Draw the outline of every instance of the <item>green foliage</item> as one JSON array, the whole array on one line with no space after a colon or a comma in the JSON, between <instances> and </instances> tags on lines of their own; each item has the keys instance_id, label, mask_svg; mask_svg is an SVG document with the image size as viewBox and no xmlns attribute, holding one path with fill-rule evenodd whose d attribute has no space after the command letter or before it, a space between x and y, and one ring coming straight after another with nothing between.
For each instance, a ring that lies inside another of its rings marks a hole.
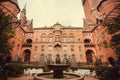
<instances>
[{"instance_id":1,"label":"green foliage","mask_svg":"<svg viewBox=\"0 0 120 80\"><path fill-rule=\"evenodd\" d=\"M120 76L119 78L119 68L117 66L111 67L110 67L106 65L100 65L96 67L96 73L99 79L102 80L119 80Z\"/></svg>"},{"instance_id":2,"label":"green foliage","mask_svg":"<svg viewBox=\"0 0 120 80\"><path fill-rule=\"evenodd\" d=\"M112 57L108 57L110 58L108 59L110 64L109 63L110 66L107 65L102 63L101 59L99 58L96 59L95 65L95 69L97 77L101 80L119 80L120 76L119 78L119 66L115 63L113 58Z\"/></svg>"},{"instance_id":3,"label":"green foliage","mask_svg":"<svg viewBox=\"0 0 120 80\"><path fill-rule=\"evenodd\" d=\"M10 66L5 64L9 63L10 58L7 58L7 57L10 53L10 52L12 49L14 45L13 42L10 41L11 38L15 36L15 34L13 30L12 29L12 24L10 24L12 20L12 17L9 15L5 15L7 14L3 12L1 8L0 11L0 62L1 70L3 71L0 71L1 75L0 73L0 79L4 80L6 77L7 77L7 74L9 74L9 70L13 69L8 67L10 67ZM5 78L3 79L1 78Z\"/></svg>"},{"instance_id":4,"label":"green foliage","mask_svg":"<svg viewBox=\"0 0 120 80\"><path fill-rule=\"evenodd\" d=\"M32 69L35 68L36 69L41 68L45 68L43 66L39 66L27 64L15 63L9 63L5 68L5 72L6 72L8 76L13 77L18 77L22 75L24 71L24 69L28 69L28 68Z\"/></svg>"},{"instance_id":5,"label":"green foliage","mask_svg":"<svg viewBox=\"0 0 120 80\"><path fill-rule=\"evenodd\" d=\"M120 15L118 16L113 18L109 18L104 21L104 25L107 26L108 32L108 33L112 35L110 42L110 47L114 49L115 52L118 56L119 61L120 59Z\"/></svg>"},{"instance_id":6,"label":"green foliage","mask_svg":"<svg viewBox=\"0 0 120 80\"><path fill-rule=\"evenodd\" d=\"M120 46L116 48L115 51L118 57L119 62L120 60Z\"/></svg>"},{"instance_id":7,"label":"green foliage","mask_svg":"<svg viewBox=\"0 0 120 80\"><path fill-rule=\"evenodd\" d=\"M117 44L120 44L120 34L115 34L117 35L113 35L110 41L111 42L110 46L114 49L118 48L120 45Z\"/></svg>"},{"instance_id":8,"label":"green foliage","mask_svg":"<svg viewBox=\"0 0 120 80\"><path fill-rule=\"evenodd\" d=\"M44 68L44 66L34 65L26 64L22 64L23 69L27 69L28 68L32 69L33 68L37 69L40 68Z\"/></svg>"},{"instance_id":9,"label":"green foliage","mask_svg":"<svg viewBox=\"0 0 120 80\"><path fill-rule=\"evenodd\" d=\"M110 47L113 48L118 57L119 61L120 59L120 33L116 34L114 34L111 38L110 43ZM119 26L118 25L118 27L119 27Z\"/></svg>"},{"instance_id":10,"label":"green foliage","mask_svg":"<svg viewBox=\"0 0 120 80\"><path fill-rule=\"evenodd\" d=\"M12 18L11 16L7 15L3 12L2 11L0 8L0 48L1 46L0 50L0 54L9 54L10 53L10 49L11 51L13 47L13 43L10 42L10 38L14 37L15 35L14 31L12 29L12 25L11 24L7 25L6 24L11 22Z\"/></svg>"},{"instance_id":11,"label":"green foliage","mask_svg":"<svg viewBox=\"0 0 120 80\"><path fill-rule=\"evenodd\" d=\"M110 25L109 25L108 29L108 33L111 34L113 34L119 31L120 31L120 26Z\"/></svg>"},{"instance_id":12,"label":"green foliage","mask_svg":"<svg viewBox=\"0 0 120 80\"><path fill-rule=\"evenodd\" d=\"M6 71L8 75L9 76L14 77L21 76L19 75L23 74L23 66L21 64L15 63L14 64L10 64L6 66Z\"/></svg>"},{"instance_id":13,"label":"green foliage","mask_svg":"<svg viewBox=\"0 0 120 80\"><path fill-rule=\"evenodd\" d=\"M91 71L95 70L95 66L93 65L81 65L83 66L75 67L71 67L69 68L73 70L82 69L87 69Z\"/></svg>"},{"instance_id":14,"label":"green foliage","mask_svg":"<svg viewBox=\"0 0 120 80\"><path fill-rule=\"evenodd\" d=\"M102 62L100 58L96 58L95 65L96 66L102 65Z\"/></svg>"},{"instance_id":15,"label":"green foliage","mask_svg":"<svg viewBox=\"0 0 120 80\"><path fill-rule=\"evenodd\" d=\"M119 31L120 31L120 14L119 16L112 18L107 18L103 23L104 26L107 26L108 30L109 35L110 34L113 34Z\"/></svg>"}]
</instances>

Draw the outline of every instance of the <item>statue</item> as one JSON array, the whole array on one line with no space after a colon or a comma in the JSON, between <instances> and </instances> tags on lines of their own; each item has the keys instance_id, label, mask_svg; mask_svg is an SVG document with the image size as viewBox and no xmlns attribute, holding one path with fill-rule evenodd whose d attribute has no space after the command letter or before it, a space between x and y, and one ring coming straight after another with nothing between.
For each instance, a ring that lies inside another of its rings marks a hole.
<instances>
[{"instance_id":1,"label":"statue","mask_svg":"<svg viewBox=\"0 0 120 80\"><path fill-rule=\"evenodd\" d=\"M58 55L60 54L56 55L56 58L55 63L57 64L61 64L60 59L60 55Z\"/></svg>"}]
</instances>

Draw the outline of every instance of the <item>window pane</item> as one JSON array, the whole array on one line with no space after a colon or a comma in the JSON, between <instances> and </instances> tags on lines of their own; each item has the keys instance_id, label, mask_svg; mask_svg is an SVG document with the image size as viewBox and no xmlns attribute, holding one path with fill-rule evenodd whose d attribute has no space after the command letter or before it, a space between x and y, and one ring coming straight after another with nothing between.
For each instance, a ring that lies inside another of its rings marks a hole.
<instances>
[{"instance_id":1,"label":"window pane","mask_svg":"<svg viewBox=\"0 0 120 80\"><path fill-rule=\"evenodd\" d=\"M80 42L80 38L78 38L78 42Z\"/></svg>"},{"instance_id":2,"label":"window pane","mask_svg":"<svg viewBox=\"0 0 120 80\"><path fill-rule=\"evenodd\" d=\"M48 47L48 51L52 51L52 46L50 44Z\"/></svg>"},{"instance_id":3,"label":"window pane","mask_svg":"<svg viewBox=\"0 0 120 80\"><path fill-rule=\"evenodd\" d=\"M36 37L35 41L37 42L38 40Z\"/></svg>"},{"instance_id":4,"label":"window pane","mask_svg":"<svg viewBox=\"0 0 120 80\"><path fill-rule=\"evenodd\" d=\"M63 50L65 53L67 51L67 47L68 46L64 45Z\"/></svg>"},{"instance_id":5,"label":"window pane","mask_svg":"<svg viewBox=\"0 0 120 80\"><path fill-rule=\"evenodd\" d=\"M42 37L42 42L45 42L45 37Z\"/></svg>"},{"instance_id":6,"label":"window pane","mask_svg":"<svg viewBox=\"0 0 120 80\"><path fill-rule=\"evenodd\" d=\"M53 38L51 37L49 37L49 42L52 42Z\"/></svg>"},{"instance_id":7,"label":"window pane","mask_svg":"<svg viewBox=\"0 0 120 80\"><path fill-rule=\"evenodd\" d=\"M71 51L74 51L74 45L71 45Z\"/></svg>"},{"instance_id":8,"label":"window pane","mask_svg":"<svg viewBox=\"0 0 120 80\"><path fill-rule=\"evenodd\" d=\"M60 36L58 35L56 35L56 41L60 41Z\"/></svg>"},{"instance_id":9,"label":"window pane","mask_svg":"<svg viewBox=\"0 0 120 80\"><path fill-rule=\"evenodd\" d=\"M36 47L35 45L34 50L37 50L37 46Z\"/></svg>"},{"instance_id":10,"label":"window pane","mask_svg":"<svg viewBox=\"0 0 120 80\"><path fill-rule=\"evenodd\" d=\"M66 37L63 37L63 42L66 42L67 41Z\"/></svg>"},{"instance_id":11,"label":"window pane","mask_svg":"<svg viewBox=\"0 0 120 80\"><path fill-rule=\"evenodd\" d=\"M41 51L44 51L45 47L44 45L41 45Z\"/></svg>"},{"instance_id":12,"label":"window pane","mask_svg":"<svg viewBox=\"0 0 120 80\"><path fill-rule=\"evenodd\" d=\"M82 50L80 45L79 47L79 51L81 51Z\"/></svg>"},{"instance_id":13,"label":"window pane","mask_svg":"<svg viewBox=\"0 0 120 80\"><path fill-rule=\"evenodd\" d=\"M70 42L74 42L74 40L73 36L70 36Z\"/></svg>"}]
</instances>

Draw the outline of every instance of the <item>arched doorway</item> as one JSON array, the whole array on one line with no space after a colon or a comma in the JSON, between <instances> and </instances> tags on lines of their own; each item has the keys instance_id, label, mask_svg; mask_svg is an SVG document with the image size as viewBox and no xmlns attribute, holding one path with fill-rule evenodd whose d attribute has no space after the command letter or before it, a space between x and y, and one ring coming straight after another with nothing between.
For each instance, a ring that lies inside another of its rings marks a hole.
<instances>
[{"instance_id":1,"label":"arched doorway","mask_svg":"<svg viewBox=\"0 0 120 80\"><path fill-rule=\"evenodd\" d=\"M109 64L114 65L115 65L115 61L113 57L108 57L108 60Z\"/></svg>"},{"instance_id":2,"label":"arched doorway","mask_svg":"<svg viewBox=\"0 0 120 80\"><path fill-rule=\"evenodd\" d=\"M24 50L24 62L29 62L30 60L31 51L29 49L25 49L27 50Z\"/></svg>"},{"instance_id":3,"label":"arched doorway","mask_svg":"<svg viewBox=\"0 0 120 80\"><path fill-rule=\"evenodd\" d=\"M86 53L86 59L87 63L93 63L93 59L92 54L93 56L93 51L91 50L87 50Z\"/></svg>"}]
</instances>

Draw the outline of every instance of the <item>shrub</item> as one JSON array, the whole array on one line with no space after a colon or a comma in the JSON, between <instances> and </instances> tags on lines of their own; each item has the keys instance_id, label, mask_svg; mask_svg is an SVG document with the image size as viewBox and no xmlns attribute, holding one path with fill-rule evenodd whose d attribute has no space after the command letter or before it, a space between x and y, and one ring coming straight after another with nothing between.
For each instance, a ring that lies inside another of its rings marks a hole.
<instances>
[{"instance_id":1,"label":"shrub","mask_svg":"<svg viewBox=\"0 0 120 80\"><path fill-rule=\"evenodd\" d=\"M8 76L12 77L16 77L21 75L23 72L23 68L21 64L13 63L15 64L8 64L5 69L6 69L6 70L8 74Z\"/></svg>"},{"instance_id":2,"label":"shrub","mask_svg":"<svg viewBox=\"0 0 120 80\"><path fill-rule=\"evenodd\" d=\"M28 64L22 64L22 68L24 69L31 68L29 69L35 68L36 69L40 68L44 68L44 66L39 66Z\"/></svg>"},{"instance_id":3,"label":"shrub","mask_svg":"<svg viewBox=\"0 0 120 80\"><path fill-rule=\"evenodd\" d=\"M119 80L120 76L119 78L119 68L116 66L108 67L110 66L104 65L100 65L96 67L96 73L99 79L102 80Z\"/></svg>"},{"instance_id":4,"label":"shrub","mask_svg":"<svg viewBox=\"0 0 120 80\"><path fill-rule=\"evenodd\" d=\"M95 71L95 66L93 65L83 65L85 66L73 67L69 67L73 70L82 69L88 69L92 72L94 69Z\"/></svg>"}]
</instances>

